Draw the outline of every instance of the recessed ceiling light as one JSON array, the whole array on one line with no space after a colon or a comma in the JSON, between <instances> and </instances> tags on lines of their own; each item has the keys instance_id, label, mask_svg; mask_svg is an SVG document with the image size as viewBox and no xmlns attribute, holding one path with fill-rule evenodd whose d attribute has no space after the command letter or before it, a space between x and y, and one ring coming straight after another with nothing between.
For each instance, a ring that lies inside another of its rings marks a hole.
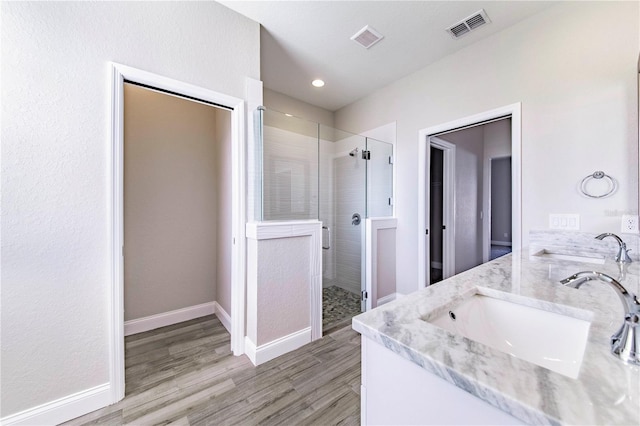
<instances>
[{"instance_id":1,"label":"recessed ceiling light","mask_svg":"<svg viewBox=\"0 0 640 426\"><path fill-rule=\"evenodd\" d=\"M320 79L317 79L312 81L312 85L319 88L324 86L325 84L325 82L324 81Z\"/></svg>"}]
</instances>

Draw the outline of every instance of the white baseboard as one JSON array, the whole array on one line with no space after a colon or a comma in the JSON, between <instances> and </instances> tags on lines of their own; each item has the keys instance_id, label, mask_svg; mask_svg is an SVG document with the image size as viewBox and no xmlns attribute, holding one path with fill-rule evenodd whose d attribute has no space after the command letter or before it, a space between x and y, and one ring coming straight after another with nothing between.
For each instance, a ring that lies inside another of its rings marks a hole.
<instances>
[{"instance_id":1,"label":"white baseboard","mask_svg":"<svg viewBox=\"0 0 640 426\"><path fill-rule=\"evenodd\" d=\"M245 337L245 353L252 362L256 366L264 363L279 356L299 348L304 345L311 342L311 326L304 329L257 347L255 343L248 337Z\"/></svg>"},{"instance_id":2,"label":"white baseboard","mask_svg":"<svg viewBox=\"0 0 640 426\"><path fill-rule=\"evenodd\" d=\"M214 302L216 315L225 328L230 334L231 332L231 318L229 314L222 308L218 302Z\"/></svg>"},{"instance_id":3,"label":"white baseboard","mask_svg":"<svg viewBox=\"0 0 640 426\"><path fill-rule=\"evenodd\" d=\"M244 344L245 354L255 366L256 365L256 346L254 342L247 336L245 336L245 342Z\"/></svg>"},{"instance_id":4,"label":"white baseboard","mask_svg":"<svg viewBox=\"0 0 640 426\"><path fill-rule=\"evenodd\" d=\"M383 297L377 300L377 307L395 300L398 298L402 297L402 294L398 293L393 293L391 294Z\"/></svg>"},{"instance_id":5,"label":"white baseboard","mask_svg":"<svg viewBox=\"0 0 640 426\"><path fill-rule=\"evenodd\" d=\"M497 241L491 240L491 245L504 246L512 247L512 242Z\"/></svg>"},{"instance_id":6,"label":"white baseboard","mask_svg":"<svg viewBox=\"0 0 640 426\"><path fill-rule=\"evenodd\" d=\"M41 405L0 419L0 424L5 425L46 425L59 424L107 406L111 403L111 393L110 384L106 383Z\"/></svg>"},{"instance_id":7,"label":"white baseboard","mask_svg":"<svg viewBox=\"0 0 640 426\"><path fill-rule=\"evenodd\" d=\"M126 336L152 330L158 328L182 322L208 315L216 313L216 302L209 302L180 309L124 322L124 335Z\"/></svg>"}]
</instances>

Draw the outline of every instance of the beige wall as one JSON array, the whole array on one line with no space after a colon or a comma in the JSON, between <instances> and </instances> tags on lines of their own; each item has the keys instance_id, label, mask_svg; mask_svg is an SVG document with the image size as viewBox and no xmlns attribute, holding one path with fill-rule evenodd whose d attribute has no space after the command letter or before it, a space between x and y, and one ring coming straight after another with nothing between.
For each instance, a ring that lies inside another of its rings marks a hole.
<instances>
[{"instance_id":1,"label":"beige wall","mask_svg":"<svg viewBox=\"0 0 640 426\"><path fill-rule=\"evenodd\" d=\"M396 229L381 229L377 231L377 259L375 259L375 264L377 276L377 282L376 297L378 300L396 293Z\"/></svg>"},{"instance_id":2,"label":"beige wall","mask_svg":"<svg viewBox=\"0 0 640 426\"><path fill-rule=\"evenodd\" d=\"M255 336L248 335L258 346L271 342L310 326L310 308L311 286L310 280L312 265L312 261L310 253L310 245L313 240L309 237L301 236L297 237L263 240L258 242L258 256L259 262L257 275L258 279L257 288L257 327Z\"/></svg>"},{"instance_id":3,"label":"beige wall","mask_svg":"<svg viewBox=\"0 0 640 426\"><path fill-rule=\"evenodd\" d=\"M216 297L218 196L221 184L217 166L216 108L211 106L126 84L124 94L124 235L125 255L124 259L125 321L140 318L213 301Z\"/></svg>"},{"instance_id":4,"label":"beige wall","mask_svg":"<svg viewBox=\"0 0 640 426\"><path fill-rule=\"evenodd\" d=\"M418 230L418 130L517 102L522 102L522 241L527 244L530 229L547 229L549 213L580 213L582 230L592 232L619 232L621 213L638 214L638 160L637 69L640 27L638 2L561 2L556 5L513 26L467 47L336 112L335 126L357 133L397 120L396 168L397 172L396 214L398 218L398 291L404 293L416 290L418 269L417 244L425 230ZM576 189L581 179L597 169L614 174L620 185L615 195L607 199L595 201L582 196Z\"/></svg>"}]
</instances>

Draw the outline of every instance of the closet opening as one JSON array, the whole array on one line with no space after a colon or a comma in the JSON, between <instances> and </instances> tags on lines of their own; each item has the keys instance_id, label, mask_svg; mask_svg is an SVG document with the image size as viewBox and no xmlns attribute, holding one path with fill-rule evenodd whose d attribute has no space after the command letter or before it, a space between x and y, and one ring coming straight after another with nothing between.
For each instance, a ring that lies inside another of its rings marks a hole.
<instances>
[{"instance_id":1,"label":"closet opening","mask_svg":"<svg viewBox=\"0 0 640 426\"><path fill-rule=\"evenodd\" d=\"M124 151L123 180L125 369L126 394L133 392L156 376L166 379L169 371L182 370L188 365L200 365L202 354L230 355L229 337L231 302L231 195L231 112L213 103L140 84L124 82Z\"/></svg>"},{"instance_id":2,"label":"closet opening","mask_svg":"<svg viewBox=\"0 0 640 426\"><path fill-rule=\"evenodd\" d=\"M110 62L111 103L110 138L110 215L112 288L108 296L111 326L109 337L111 402L115 403L125 397L125 374L128 394L144 388L150 381L167 380L167 374L185 368L190 368L224 354L244 354L246 195L245 163L245 105L243 100L145 71Z\"/></svg>"}]
</instances>

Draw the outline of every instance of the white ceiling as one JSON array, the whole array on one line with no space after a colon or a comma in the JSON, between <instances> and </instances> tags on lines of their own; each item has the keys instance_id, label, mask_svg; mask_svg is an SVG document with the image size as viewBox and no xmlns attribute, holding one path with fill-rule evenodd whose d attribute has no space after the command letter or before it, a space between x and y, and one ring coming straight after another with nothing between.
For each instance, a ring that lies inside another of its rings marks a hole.
<instances>
[{"instance_id":1,"label":"white ceiling","mask_svg":"<svg viewBox=\"0 0 640 426\"><path fill-rule=\"evenodd\" d=\"M265 87L331 111L339 109L390 83L414 72L456 51L479 41L555 4L547 1L324 1L220 1L224 5L262 24L261 37L261 76ZM485 10L492 22L454 40L444 29L481 9ZM384 35L384 39L367 50L349 39L367 24ZM327 84L321 89L311 86L311 80L322 78Z\"/></svg>"}]
</instances>

